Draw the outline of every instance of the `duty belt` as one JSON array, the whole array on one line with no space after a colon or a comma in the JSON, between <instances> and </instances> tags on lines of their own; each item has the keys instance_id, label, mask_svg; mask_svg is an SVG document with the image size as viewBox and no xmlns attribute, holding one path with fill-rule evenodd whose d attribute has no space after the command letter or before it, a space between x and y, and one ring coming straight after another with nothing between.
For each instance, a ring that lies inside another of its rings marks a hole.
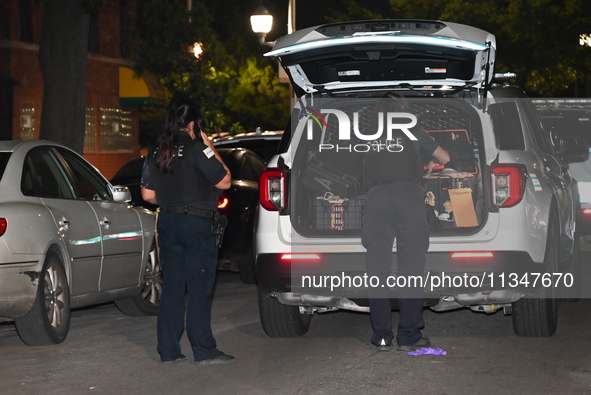
<instances>
[{"instance_id":1,"label":"duty belt","mask_svg":"<svg viewBox=\"0 0 591 395\"><path fill-rule=\"evenodd\" d=\"M179 205L175 206L160 207L160 212L173 213L193 214L203 216L208 218L212 218L213 214L213 210L201 209L197 208L186 205Z\"/></svg>"}]
</instances>

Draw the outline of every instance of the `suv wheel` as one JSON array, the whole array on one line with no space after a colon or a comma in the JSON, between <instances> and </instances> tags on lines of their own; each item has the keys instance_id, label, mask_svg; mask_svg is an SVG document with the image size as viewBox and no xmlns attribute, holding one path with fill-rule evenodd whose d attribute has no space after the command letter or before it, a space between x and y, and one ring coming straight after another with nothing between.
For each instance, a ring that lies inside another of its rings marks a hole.
<instances>
[{"instance_id":1,"label":"suv wheel","mask_svg":"<svg viewBox=\"0 0 591 395\"><path fill-rule=\"evenodd\" d=\"M298 306L290 306L281 304L276 298L265 296L259 289L258 294L260 319L264 330L267 335L271 337L296 337L301 336L307 333L309 329L312 315L306 314L300 314Z\"/></svg>"},{"instance_id":2,"label":"suv wheel","mask_svg":"<svg viewBox=\"0 0 591 395\"><path fill-rule=\"evenodd\" d=\"M535 297L523 298L513 303L512 316L514 331L518 336L531 337L549 337L553 335L557 328L557 300L554 295L546 295L547 290L543 289ZM544 261L544 267L551 271L557 268L559 239L558 218L555 205L552 204L551 215L548 228L548 235Z\"/></svg>"}]
</instances>

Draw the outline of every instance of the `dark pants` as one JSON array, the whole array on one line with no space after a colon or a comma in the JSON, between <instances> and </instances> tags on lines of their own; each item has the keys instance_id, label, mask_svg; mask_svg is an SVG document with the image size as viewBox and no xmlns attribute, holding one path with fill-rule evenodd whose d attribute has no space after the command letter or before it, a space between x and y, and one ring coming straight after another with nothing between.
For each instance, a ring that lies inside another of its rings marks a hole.
<instances>
[{"instance_id":1,"label":"dark pants","mask_svg":"<svg viewBox=\"0 0 591 395\"><path fill-rule=\"evenodd\" d=\"M362 225L362 243L367 250L366 259L367 275L379 277L381 284L385 284L392 268L392 248L395 238L398 269L397 276L424 276L425 256L429 246L429 233L426 219L424 191L418 182L399 181L373 187L369 192L366 203ZM415 343L422 338L421 330L424 326L422 313L424 301L422 288L416 287L399 288L399 302L400 316L396 338L399 345L407 345ZM371 322L373 328L372 343L377 344L382 337L388 340L393 339L390 297L390 289L386 286L368 289Z\"/></svg>"},{"instance_id":2,"label":"dark pants","mask_svg":"<svg viewBox=\"0 0 591 395\"><path fill-rule=\"evenodd\" d=\"M186 301L186 324L187 334L191 344L194 358L196 361L212 358L219 354L211 328L211 303L215 279L218 253L214 238L211 234L211 224L208 218L193 214L171 213L160 213L157 225L160 262L163 270L163 286L157 323L158 351L163 362L177 359L181 352L179 341L184 330Z\"/></svg>"}]
</instances>

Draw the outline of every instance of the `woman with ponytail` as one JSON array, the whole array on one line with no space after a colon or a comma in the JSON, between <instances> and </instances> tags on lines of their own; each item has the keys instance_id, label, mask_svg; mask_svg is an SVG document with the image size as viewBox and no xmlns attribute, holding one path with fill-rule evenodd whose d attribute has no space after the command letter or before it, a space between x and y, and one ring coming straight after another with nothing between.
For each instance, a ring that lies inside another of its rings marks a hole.
<instances>
[{"instance_id":1,"label":"woman with ponytail","mask_svg":"<svg viewBox=\"0 0 591 395\"><path fill-rule=\"evenodd\" d=\"M215 278L218 252L212 232L211 222L216 209L220 191L231 186L231 174L208 137L201 129L203 115L200 107L188 100L177 104L168 114L165 125L154 147L150 150L145 162L142 174L141 190L143 199L150 203L159 205L157 228L160 263L163 271L163 283L157 324L158 344L157 348L162 364L171 364L184 360L179 341L185 328L185 313L187 334L191 344L194 360L198 364L215 364L232 362L235 358L218 350L211 328L211 302Z\"/></svg>"}]
</instances>

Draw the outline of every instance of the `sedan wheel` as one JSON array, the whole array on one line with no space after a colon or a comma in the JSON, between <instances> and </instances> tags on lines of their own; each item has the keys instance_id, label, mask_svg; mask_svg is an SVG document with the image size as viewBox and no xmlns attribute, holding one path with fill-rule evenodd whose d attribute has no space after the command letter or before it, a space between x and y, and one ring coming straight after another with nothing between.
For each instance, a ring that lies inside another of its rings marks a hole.
<instances>
[{"instance_id":1,"label":"sedan wheel","mask_svg":"<svg viewBox=\"0 0 591 395\"><path fill-rule=\"evenodd\" d=\"M150 252L144 275L141 292L136 296L115 301L115 304L120 311L126 315L131 316L136 316L157 315L162 291L162 271L158 257L158 252L156 247L156 243L154 240Z\"/></svg>"},{"instance_id":2,"label":"sedan wheel","mask_svg":"<svg viewBox=\"0 0 591 395\"><path fill-rule=\"evenodd\" d=\"M20 337L25 344L33 346L57 344L63 342L68 334L70 322L70 304L68 283L62 263L56 256L50 254L41 273L35 303L27 314L22 317L15 318L15 326Z\"/></svg>"}]
</instances>

